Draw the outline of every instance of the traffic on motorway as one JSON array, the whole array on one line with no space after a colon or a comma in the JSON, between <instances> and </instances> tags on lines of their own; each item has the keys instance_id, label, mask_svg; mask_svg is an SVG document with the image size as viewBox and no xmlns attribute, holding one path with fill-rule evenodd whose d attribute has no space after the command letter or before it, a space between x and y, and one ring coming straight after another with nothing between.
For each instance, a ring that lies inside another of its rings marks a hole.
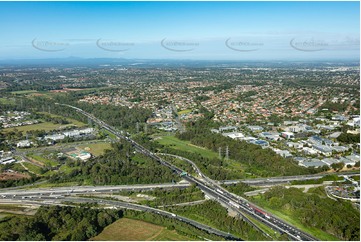
<instances>
[{"instance_id":1,"label":"traffic on motorway","mask_svg":"<svg viewBox=\"0 0 361 242\"><path fill-rule=\"evenodd\" d=\"M197 185L200 189L221 201L241 214L245 213L270 227L275 230L288 235L291 240L301 240L312 241L317 240L316 238L285 222L271 214L263 212L264 211L245 199L228 192L227 190L217 185L216 182L208 182L212 179L208 178L206 183L186 173L179 168L166 161L157 155L148 150L130 138L130 134L126 132L118 130L79 108L65 104L59 104L62 105L67 106L76 110L95 122L101 127L107 130L116 136L117 138L126 140L139 152L157 161L161 164L169 168L176 173L183 176L183 178L189 182ZM270 236L252 222L251 224L268 236Z\"/></svg>"},{"instance_id":2,"label":"traffic on motorway","mask_svg":"<svg viewBox=\"0 0 361 242\"><path fill-rule=\"evenodd\" d=\"M345 175L356 176L360 176L360 172L340 172L336 173L328 173L322 174L308 175L290 176L278 177L260 178L256 178L240 180L229 180L219 181L223 184L235 184L240 182L245 183L251 185L258 185L256 186L268 185L273 184L273 185L277 184L281 184L288 183L292 181L295 181L310 180L323 178L324 176L331 175L336 175L340 177Z\"/></svg>"},{"instance_id":3,"label":"traffic on motorway","mask_svg":"<svg viewBox=\"0 0 361 242\"><path fill-rule=\"evenodd\" d=\"M26 196L47 195L54 195L85 194L89 194L109 192L128 191L141 191L152 190L158 188L168 189L177 188L185 188L189 186L189 183L184 183L182 184L162 184L140 185L131 185L109 186L84 186L62 187L43 188L35 189L28 189L24 190L24 189L4 191L0 191L0 197L4 198L9 197L16 195Z\"/></svg>"},{"instance_id":4,"label":"traffic on motorway","mask_svg":"<svg viewBox=\"0 0 361 242\"><path fill-rule=\"evenodd\" d=\"M62 195L58 196L43 196L38 194L37 196L33 196L27 197L24 202L23 198L17 195L11 197L5 200L0 200L0 203L6 204L10 203L12 204L16 203L41 206L42 205L53 205L66 206L70 205L63 202L78 203L95 203L107 206L113 209L121 208L135 210L140 211L149 212L163 216L178 220L191 225L197 228L224 238L228 240L240 241L243 240L229 233L224 232L190 219L169 212L154 208L142 205L137 204L118 201L109 200L93 198L75 197L71 197Z\"/></svg>"}]
</instances>

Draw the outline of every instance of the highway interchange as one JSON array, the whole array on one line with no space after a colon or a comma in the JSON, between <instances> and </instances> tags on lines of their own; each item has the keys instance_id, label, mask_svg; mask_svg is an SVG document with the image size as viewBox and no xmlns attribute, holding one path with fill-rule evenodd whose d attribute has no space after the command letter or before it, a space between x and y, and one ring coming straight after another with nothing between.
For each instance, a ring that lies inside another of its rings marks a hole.
<instances>
[{"instance_id":1,"label":"highway interchange","mask_svg":"<svg viewBox=\"0 0 361 242\"><path fill-rule=\"evenodd\" d=\"M228 233L224 232L203 224L198 222L179 215L155 208L137 204L118 201L109 200L94 198L74 197L56 196L58 197L50 196L36 196L32 197L28 197L26 201L20 200L16 197L10 199L2 200L1 203L4 204L12 204L31 205L35 206L48 205L72 206L72 204L87 203L96 203L105 207L103 208L120 209L128 209L140 211L149 212L170 218L175 219L180 221L191 225L197 228L224 238L228 240L241 240L241 239Z\"/></svg>"},{"instance_id":2,"label":"highway interchange","mask_svg":"<svg viewBox=\"0 0 361 242\"><path fill-rule=\"evenodd\" d=\"M86 116L101 127L114 134L117 138L126 140L139 152L157 161L183 177L183 179L192 184L196 184L207 196L213 198L224 206L237 212L242 219L248 222L271 240L273 238L248 218L250 217L266 225L276 231L287 234L290 240L311 241L318 239L287 223L274 215L264 211L244 198L231 193L219 185L220 182L214 181L203 174L193 162L182 157L177 157L190 163L196 172L201 178L197 178L187 173L160 157L160 154L153 153L131 139L128 133L118 130L102 121L90 114L76 107L64 104L60 104L74 109ZM241 239L227 233L217 230L188 219L162 210L134 204L117 201L95 199L91 200L88 198L70 197L69 195L91 194L98 193L113 192L123 190L147 190L157 188L172 188L176 187L183 188L189 186L189 184L159 184L157 185L114 186L86 187L73 187L30 190L6 190L0 191L0 201L13 201L32 202L39 203L39 200L48 201L56 201L87 202L91 201L106 205L117 207L121 207L151 212L181 220L199 228L231 240L239 240ZM316 179L321 178L317 176L285 177L262 179L255 179L243 181L251 185L269 183L286 182L299 179ZM224 184L231 184L239 181L223 181ZM170 154L162 154L163 157Z\"/></svg>"}]
</instances>

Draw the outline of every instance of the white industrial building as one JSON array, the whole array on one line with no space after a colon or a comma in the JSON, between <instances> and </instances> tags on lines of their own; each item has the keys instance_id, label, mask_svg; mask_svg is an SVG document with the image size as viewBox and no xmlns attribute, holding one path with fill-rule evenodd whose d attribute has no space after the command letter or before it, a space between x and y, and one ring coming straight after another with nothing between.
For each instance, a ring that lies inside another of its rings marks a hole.
<instances>
[{"instance_id":1,"label":"white industrial building","mask_svg":"<svg viewBox=\"0 0 361 242\"><path fill-rule=\"evenodd\" d=\"M19 148L26 148L31 147L32 143L31 141L27 140L22 140L20 141L15 145Z\"/></svg>"},{"instance_id":2,"label":"white industrial building","mask_svg":"<svg viewBox=\"0 0 361 242\"><path fill-rule=\"evenodd\" d=\"M226 137L228 137L234 139L241 139L245 137L243 134L244 133L238 132L232 132L230 133L223 133L222 135Z\"/></svg>"}]
</instances>

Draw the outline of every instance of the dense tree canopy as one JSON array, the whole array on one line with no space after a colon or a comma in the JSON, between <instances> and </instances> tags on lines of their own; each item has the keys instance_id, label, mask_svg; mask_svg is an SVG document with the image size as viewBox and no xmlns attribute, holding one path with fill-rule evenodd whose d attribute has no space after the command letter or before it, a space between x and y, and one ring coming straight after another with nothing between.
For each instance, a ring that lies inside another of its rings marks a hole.
<instances>
[{"instance_id":1,"label":"dense tree canopy","mask_svg":"<svg viewBox=\"0 0 361 242\"><path fill-rule=\"evenodd\" d=\"M352 144L359 143L360 141L360 134L354 134L346 133L342 133L337 139L338 141L348 144Z\"/></svg>"},{"instance_id":2,"label":"dense tree canopy","mask_svg":"<svg viewBox=\"0 0 361 242\"><path fill-rule=\"evenodd\" d=\"M224 231L227 231L243 239L248 240L268 240L265 236L257 231L250 225L246 222L242 220L229 216L227 209L220 205L215 201L208 200L205 203L191 206L175 206L169 209L172 212L183 215L188 217L218 228Z\"/></svg>"},{"instance_id":3,"label":"dense tree canopy","mask_svg":"<svg viewBox=\"0 0 361 242\"><path fill-rule=\"evenodd\" d=\"M79 241L86 240L95 236L107 226L123 216L123 212L119 210L90 209L86 207L66 207L52 206L50 207L41 207L33 217L14 216L9 219L0 222L0 240L21 240L19 241L30 240L36 241L43 240L72 240Z\"/></svg>"},{"instance_id":4,"label":"dense tree canopy","mask_svg":"<svg viewBox=\"0 0 361 242\"><path fill-rule=\"evenodd\" d=\"M270 207L281 211L288 214L292 217L298 220L303 224L309 227L315 227L320 229L337 237L341 240L352 240L359 241L360 237L360 216L359 211L352 207L351 203L343 201L335 201L325 196L322 190L319 194L317 193L305 194L302 190L294 188L287 189L279 186L272 188L261 196L263 200L267 201Z\"/></svg>"},{"instance_id":5,"label":"dense tree canopy","mask_svg":"<svg viewBox=\"0 0 361 242\"><path fill-rule=\"evenodd\" d=\"M123 141L118 144L113 144L113 149L108 151L103 155L95 158L87 162L83 162L79 163L79 166L75 167L70 174L65 175L60 173L56 174L50 178L50 182L60 182L77 181L81 183L85 181L95 185L113 184L111 185L121 184L159 183L170 182L179 179L179 177L172 173L170 169L161 165L155 161L140 154L136 153L129 143Z\"/></svg>"}]
</instances>

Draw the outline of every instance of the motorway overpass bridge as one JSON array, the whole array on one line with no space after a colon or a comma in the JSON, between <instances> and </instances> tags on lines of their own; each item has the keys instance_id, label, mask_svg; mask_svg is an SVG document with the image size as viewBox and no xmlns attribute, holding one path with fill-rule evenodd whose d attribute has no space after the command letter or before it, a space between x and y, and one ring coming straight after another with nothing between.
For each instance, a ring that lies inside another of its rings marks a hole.
<instances>
[{"instance_id":1,"label":"motorway overpass bridge","mask_svg":"<svg viewBox=\"0 0 361 242\"><path fill-rule=\"evenodd\" d=\"M336 175L340 177L342 177L346 175L349 176L360 176L360 172L358 171L356 172L342 172L328 173L309 175L286 176L279 177L259 178L246 179L234 180L228 180L218 181L222 184L228 185L232 184L236 184L240 182L245 183L252 186L266 186L282 184L287 184L293 181L304 181L309 180L320 179L328 175Z\"/></svg>"}]
</instances>

